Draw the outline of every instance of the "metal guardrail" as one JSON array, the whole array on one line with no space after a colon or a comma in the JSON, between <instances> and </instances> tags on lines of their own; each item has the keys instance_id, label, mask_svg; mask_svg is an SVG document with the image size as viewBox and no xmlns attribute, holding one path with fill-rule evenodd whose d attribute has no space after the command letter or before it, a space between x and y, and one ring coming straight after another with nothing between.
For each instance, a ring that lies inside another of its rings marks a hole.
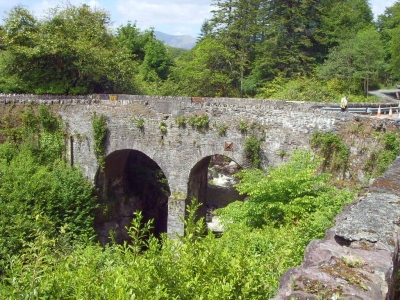
<instances>
[{"instance_id":1,"label":"metal guardrail","mask_svg":"<svg viewBox=\"0 0 400 300\"><path fill-rule=\"evenodd\" d=\"M371 114L373 113L377 113L379 108L371 108L367 108L367 113ZM381 109L381 113L389 113L390 107L382 107L384 108L380 108ZM395 113L393 112L397 112L399 111L399 107L392 107L392 112Z\"/></svg>"},{"instance_id":2,"label":"metal guardrail","mask_svg":"<svg viewBox=\"0 0 400 300\"><path fill-rule=\"evenodd\" d=\"M375 114L378 112L379 108L364 108L348 107L347 111L349 112L356 113ZM334 111L341 111L341 108L339 107L322 107L323 110ZM380 108L382 114L388 114L390 110L390 107L384 107ZM398 113L400 109L399 107L395 106L396 107L392 107L392 113Z\"/></svg>"}]
</instances>

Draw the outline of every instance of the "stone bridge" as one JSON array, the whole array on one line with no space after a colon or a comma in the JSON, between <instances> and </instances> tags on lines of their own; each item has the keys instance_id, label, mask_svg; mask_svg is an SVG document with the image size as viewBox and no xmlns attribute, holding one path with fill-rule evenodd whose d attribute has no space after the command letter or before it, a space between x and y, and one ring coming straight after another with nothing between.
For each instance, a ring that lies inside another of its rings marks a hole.
<instances>
[{"instance_id":1,"label":"stone bridge","mask_svg":"<svg viewBox=\"0 0 400 300\"><path fill-rule=\"evenodd\" d=\"M102 220L105 233L116 226L122 228L130 222L133 210L140 209L146 214L144 218L155 218L157 232L166 231L170 234L183 232L182 218L185 214L185 207L193 196L201 203L205 203L208 182L207 175L210 158L215 155L224 155L244 168L250 167L250 162L245 151L245 141L253 135L262 141L261 164L263 168L280 163L293 149L307 147L312 134L317 131L334 131L340 121L337 115L312 108L315 103L295 103L280 101L237 99L223 99L172 97L158 97L123 95L103 95L82 99L59 99L39 100L45 103L51 103L63 120L70 136L68 143L68 157L73 164L81 167L86 175L106 197L105 201L119 198L118 205L112 205L111 210L120 221L117 225L109 220ZM108 135L105 147L106 162L103 172L99 172L99 165L94 153L94 138L92 132L92 119L94 114L106 116ZM179 126L178 118L183 116L188 120L206 115L210 118L208 128L194 128L186 121L186 126ZM135 172L143 168L154 171L156 175L147 173L147 184ZM200 209L200 215L205 215L205 204ZM164 187L158 185L160 181L165 183ZM160 129L161 125L165 127L166 131Z\"/></svg>"},{"instance_id":2,"label":"stone bridge","mask_svg":"<svg viewBox=\"0 0 400 300\"><path fill-rule=\"evenodd\" d=\"M185 214L185 207L191 197L196 197L200 203L205 203L207 188L207 168L211 157L215 155L224 155L244 168L251 167L245 148L246 141L251 135L262 141L260 155L262 168L279 164L287 159L292 150L299 148L309 148L312 135L318 131L339 132L354 122L354 115L323 111L317 103L245 99L217 98L164 97L129 95L92 95L83 97L61 96L0 95L0 100L4 103L40 103L50 105L63 120L69 137L67 151L68 158L73 165L80 166L85 174L95 185L106 202L123 203L115 206L109 203L111 212L115 214L113 218L119 218L121 223L109 222L105 219L100 221L107 224L105 231L116 226L122 228L131 221L133 210L139 209L149 214L147 218L156 218L158 232L166 231L170 234L183 232L183 224L181 219ZM105 147L105 169L101 172L94 152L94 141L92 121L94 115L105 117L108 131ZM371 147L374 142L364 136L358 137L351 133L354 160L361 159L356 157L358 149ZM208 116L209 120L208 128L196 128L190 125L188 119ZM384 120L371 120L370 123L377 123L376 128L387 126ZM183 116L187 119L185 126L179 126L178 119ZM363 174L358 169L356 175L361 182ZM199 214L204 215L204 206Z\"/></svg>"},{"instance_id":3,"label":"stone bridge","mask_svg":"<svg viewBox=\"0 0 400 300\"><path fill-rule=\"evenodd\" d=\"M196 197L202 204L199 215L205 215L208 177L208 167L211 157L222 154L244 168L250 167L251 163L245 148L246 141L252 136L261 141L261 168L277 165L287 160L293 150L299 148L310 148L310 141L314 133L319 131L339 133L346 137L345 141L350 150L350 167L340 179L361 182L368 186L369 182L363 171L363 167L372 150L379 149L375 133L398 130L394 120L374 118L321 110L326 104L248 99L169 97L126 95L93 95L82 97L33 96L26 95L0 95L0 105L36 103L49 105L64 121L68 138L67 156L73 165L79 166L96 187L104 207L98 214L95 225L102 242L107 242L110 229L116 232L116 240L127 239L126 232L119 230L129 224L135 210L142 210L146 220L155 218L155 233L182 234L184 229L185 208L191 198ZM368 211L368 204L357 209L361 215L365 212L372 221L376 215L378 222L364 228L359 221L355 230L346 218L339 219L354 231L329 231L331 239L336 240L335 256L339 256L340 250L351 253L347 248L353 241L367 241L366 251L378 251L387 262L386 266L379 260L380 273L374 277L373 287L368 283L361 288L360 295L373 289L375 293L348 299L393 299L398 247L397 224L400 213L397 205L386 210L379 206L380 201L398 204L399 190L389 187L389 196L377 197L376 211ZM301 281L305 277L304 273L294 278L294 271L288 271L277 299L290 299L298 294L300 298L292 299L318 299L305 291L307 284ZM104 147L105 164L102 170L94 153L94 139L92 121L94 116L105 116L108 133ZM209 123L207 128L192 126L187 120L208 116ZM295 280L303 288L302 292L293 290ZM358 228L362 233L369 230L371 234L356 235ZM366 262L374 269L373 257ZM371 233L384 229L384 235ZM389 210L391 214L387 221L385 215ZM314 276L313 280L319 284L321 280ZM385 228L379 223L386 223L391 225ZM322 259L313 259L321 264ZM329 253L324 247L321 252ZM378 298L367 298L371 295ZM315 243L311 247L318 248Z\"/></svg>"}]
</instances>

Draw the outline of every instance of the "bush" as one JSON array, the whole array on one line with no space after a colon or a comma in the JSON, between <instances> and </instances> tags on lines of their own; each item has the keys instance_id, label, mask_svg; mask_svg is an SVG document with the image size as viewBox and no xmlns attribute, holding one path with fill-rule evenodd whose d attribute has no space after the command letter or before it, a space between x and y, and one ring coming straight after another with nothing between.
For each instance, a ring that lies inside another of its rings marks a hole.
<instances>
[{"instance_id":1,"label":"bush","mask_svg":"<svg viewBox=\"0 0 400 300\"><path fill-rule=\"evenodd\" d=\"M188 121L189 124L199 130L203 132L209 127L209 116L205 114L204 115L198 116L191 116Z\"/></svg>"},{"instance_id":2,"label":"bush","mask_svg":"<svg viewBox=\"0 0 400 300\"><path fill-rule=\"evenodd\" d=\"M343 173L347 170L350 151L341 138L336 134L329 132L316 132L313 136L311 141L311 145L324 160L322 164L322 171L327 172L337 172L341 170Z\"/></svg>"},{"instance_id":3,"label":"bush","mask_svg":"<svg viewBox=\"0 0 400 300\"><path fill-rule=\"evenodd\" d=\"M245 152L247 157L250 161L253 168L259 168L260 166L261 160L260 153L261 141L256 138L257 137L252 136L245 140Z\"/></svg>"},{"instance_id":4,"label":"bush","mask_svg":"<svg viewBox=\"0 0 400 300\"><path fill-rule=\"evenodd\" d=\"M52 165L43 165L37 158L36 154L26 145L21 146L20 150L15 149L11 159L9 153L10 149L8 144L1 144L0 149L0 167L2 171L0 175L0 210L2 214L0 221L0 242L2 246L0 250L0 261L4 261L8 255L18 253L27 242L31 242L35 237L35 231L44 231L49 236L53 238L60 234L61 228L67 229L69 239L78 239L84 236L93 237L94 233L92 221L95 205L91 185L83 176L80 171L59 160L54 161ZM46 223L35 222L39 219L46 218Z\"/></svg>"},{"instance_id":5,"label":"bush","mask_svg":"<svg viewBox=\"0 0 400 300\"><path fill-rule=\"evenodd\" d=\"M354 88L349 87L347 83L337 79L328 81L324 81L313 77L301 77L290 80L278 77L276 77L273 81L266 83L260 90L256 98L263 98L284 100L299 101L331 102L340 102L340 101L344 94L349 94L348 90L354 90ZM375 96L364 96L360 89L360 94L351 93L349 99L350 103L381 102L379 98Z\"/></svg>"},{"instance_id":6,"label":"bush","mask_svg":"<svg viewBox=\"0 0 400 300\"><path fill-rule=\"evenodd\" d=\"M186 116L180 116L176 118L176 122L178 125L178 127L182 127L182 128L186 126L186 121L187 121L185 117Z\"/></svg>"},{"instance_id":7,"label":"bush","mask_svg":"<svg viewBox=\"0 0 400 300\"><path fill-rule=\"evenodd\" d=\"M30 109L25 110L21 115L12 115L12 124L18 127L11 127L7 130L24 132L18 143L7 141L0 145L0 210L1 214L0 223L0 264L4 263L6 258L23 250L25 245L32 242L39 234L43 233L50 238L55 238L63 231L66 240L76 240L85 237L93 238L94 232L92 221L95 205L92 186L78 169L74 168L64 161L63 154L65 149L64 136L60 120L54 116L48 106L40 106L37 113Z\"/></svg>"},{"instance_id":8,"label":"bush","mask_svg":"<svg viewBox=\"0 0 400 300\"><path fill-rule=\"evenodd\" d=\"M372 151L364 167L364 170L369 173L372 177L376 177L384 173L387 169L393 162L396 158L400 152L399 143L400 145L399 137L394 133L387 132L379 136L379 140L383 149L376 150Z\"/></svg>"},{"instance_id":9,"label":"bush","mask_svg":"<svg viewBox=\"0 0 400 300\"><path fill-rule=\"evenodd\" d=\"M158 128L160 129L161 133L165 134L167 131L167 124L163 121L159 124Z\"/></svg>"}]
</instances>

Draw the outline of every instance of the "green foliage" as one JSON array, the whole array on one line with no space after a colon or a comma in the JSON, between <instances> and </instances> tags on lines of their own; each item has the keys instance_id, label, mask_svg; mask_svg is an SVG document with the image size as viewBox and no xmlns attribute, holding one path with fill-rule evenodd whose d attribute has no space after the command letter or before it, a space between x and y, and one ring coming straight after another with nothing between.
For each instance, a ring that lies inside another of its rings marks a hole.
<instances>
[{"instance_id":1,"label":"green foliage","mask_svg":"<svg viewBox=\"0 0 400 300\"><path fill-rule=\"evenodd\" d=\"M140 70L143 76L144 80L149 81L159 81L159 79L166 80L169 74L170 69L173 64L172 59L166 49L166 48L162 42L154 38L147 42L144 48L145 54L143 62L141 66L140 65Z\"/></svg>"},{"instance_id":2,"label":"green foliage","mask_svg":"<svg viewBox=\"0 0 400 300\"><path fill-rule=\"evenodd\" d=\"M80 171L59 160L50 161L46 159L47 166L38 158L37 153L41 150L31 149L29 144L22 145L18 148L12 147L9 143L0 144L0 164L2 171L0 175L0 208L2 212L0 223L2 230L0 234L0 241L3 246L0 252L0 262L11 254L18 253L26 242L32 241L36 236L37 230L46 232L47 236L56 237L63 229L67 232L64 236L70 240L80 239L84 236L92 238L94 234L92 220L92 216L95 206L90 183L84 178ZM43 218L47 219L45 223L36 221Z\"/></svg>"},{"instance_id":3,"label":"green foliage","mask_svg":"<svg viewBox=\"0 0 400 300\"><path fill-rule=\"evenodd\" d=\"M218 127L218 132L219 136L225 136L228 128L228 125L224 124Z\"/></svg>"},{"instance_id":4,"label":"green foliage","mask_svg":"<svg viewBox=\"0 0 400 300\"><path fill-rule=\"evenodd\" d=\"M33 107L27 107L24 112L23 112L21 117L22 121L23 128L24 128L28 131L33 132L37 132L39 129L39 122L38 118L32 108ZM41 120L42 125L43 124L43 120Z\"/></svg>"},{"instance_id":5,"label":"green foliage","mask_svg":"<svg viewBox=\"0 0 400 300\"><path fill-rule=\"evenodd\" d=\"M216 1L210 20L203 23L201 35L195 47L190 50L174 49L157 40L152 29L140 31L136 24L130 22L113 30L108 12L84 4L79 6L67 4L48 9L45 18L37 19L24 7L20 5L13 8L7 13L0 31L0 92L47 94L71 94L107 93L218 97L255 97L294 100L305 100L331 101L337 98L328 87L328 81L339 78L344 92L356 95L399 78L399 31L398 27L399 11L397 3L390 7L379 18L375 29L371 9L365 0L304 2L294 3L287 1ZM301 86L299 78L306 78L314 87ZM318 76L326 81L314 80ZM294 80L292 85L285 83Z\"/></svg>"},{"instance_id":6,"label":"green foliage","mask_svg":"<svg viewBox=\"0 0 400 300\"><path fill-rule=\"evenodd\" d=\"M335 99L335 91L331 90L325 82L318 81L316 78L300 77L302 78L294 79L290 80L283 83L281 79L281 85L279 85L274 87L274 82L265 84L267 85L262 89L264 93L263 93L258 96L263 96L270 97L275 99L290 100L305 101L328 102L334 102L331 100ZM268 94L268 91L274 91L274 93Z\"/></svg>"},{"instance_id":7,"label":"green foliage","mask_svg":"<svg viewBox=\"0 0 400 300\"><path fill-rule=\"evenodd\" d=\"M163 120L159 125L158 127L163 134L165 134L167 131L167 125Z\"/></svg>"},{"instance_id":8,"label":"green foliage","mask_svg":"<svg viewBox=\"0 0 400 300\"><path fill-rule=\"evenodd\" d=\"M369 90L371 83L378 80L383 73L385 68L384 55L384 50L379 34L374 27L371 26L358 32L355 38L347 40L334 49L329 55L327 61L320 67L319 74L321 78L326 79L338 78L349 83L349 91L355 93L361 88L366 95Z\"/></svg>"},{"instance_id":9,"label":"green foliage","mask_svg":"<svg viewBox=\"0 0 400 300\"><path fill-rule=\"evenodd\" d=\"M198 116L191 116L188 121L189 124L193 127L202 132L206 132L204 131L207 130L209 126L209 116L205 114L204 115Z\"/></svg>"},{"instance_id":10,"label":"green foliage","mask_svg":"<svg viewBox=\"0 0 400 300\"><path fill-rule=\"evenodd\" d=\"M176 123L177 123L179 127L185 127L186 125L186 123L187 121L185 116L180 116L176 118Z\"/></svg>"},{"instance_id":11,"label":"green foliage","mask_svg":"<svg viewBox=\"0 0 400 300\"><path fill-rule=\"evenodd\" d=\"M95 112L92 117L92 124L94 143L94 152L98 162L99 166L103 169L105 166L105 143L107 136L108 130L107 125L107 121L106 116L102 115L97 115Z\"/></svg>"},{"instance_id":12,"label":"green foliage","mask_svg":"<svg viewBox=\"0 0 400 300\"><path fill-rule=\"evenodd\" d=\"M56 118L50 110L48 106L42 105L39 108L39 120L41 123L45 131L53 132L57 129L59 124L57 119Z\"/></svg>"},{"instance_id":13,"label":"green foliage","mask_svg":"<svg viewBox=\"0 0 400 300\"><path fill-rule=\"evenodd\" d=\"M144 119L141 117L140 117L137 122L136 127L140 129L140 130L144 130Z\"/></svg>"},{"instance_id":14,"label":"green foliage","mask_svg":"<svg viewBox=\"0 0 400 300\"><path fill-rule=\"evenodd\" d=\"M105 11L98 9L92 9L87 5L75 6L68 4L46 10L46 18L37 21L24 7L14 7L5 19L5 27L8 34L2 35L2 41L6 46L0 61L0 91L42 94L86 94L96 92L108 92L135 93L135 88L132 73L137 70L137 66L129 59L125 47L119 47L111 33L109 15Z\"/></svg>"},{"instance_id":15,"label":"green foliage","mask_svg":"<svg viewBox=\"0 0 400 300\"><path fill-rule=\"evenodd\" d=\"M243 134L247 133L248 129L248 126L246 122L241 120L238 125L238 127L242 134L243 132Z\"/></svg>"},{"instance_id":16,"label":"green foliage","mask_svg":"<svg viewBox=\"0 0 400 300\"><path fill-rule=\"evenodd\" d=\"M384 173L387 169L393 162L400 153L400 139L398 134L388 132L379 136L379 140L382 144L382 150L376 150L372 151L364 167L364 171L368 172L372 177L376 177Z\"/></svg>"},{"instance_id":17,"label":"green foliage","mask_svg":"<svg viewBox=\"0 0 400 300\"><path fill-rule=\"evenodd\" d=\"M321 197L326 198L326 193L333 194L327 183L330 177L328 174L318 174L317 169L322 161L307 151L297 150L293 152L289 162L275 168L270 168L266 175L260 170L244 170L237 174L241 181L235 186L240 194L244 194L249 196L249 200L240 204L234 205L234 213L223 216L228 226L230 220L234 223L243 222L248 226L259 227L264 225L279 226L296 223L310 214L322 208L323 204ZM243 211L236 218L235 215L239 209Z\"/></svg>"},{"instance_id":18,"label":"green foliage","mask_svg":"<svg viewBox=\"0 0 400 300\"><path fill-rule=\"evenodd\" d=\"M201 297L209 298L236 299L243 297L250 299L265 299L273 296L279 276L278 269L286 266L278 263L263 253L273 253L276 245L263 238L263 232L245 231L242 238L234 238L234 232L217 240L212 233L204 233L204 221L195 221L195 213L189 207L186 225L186 234L176 241L163 236L160 241L151 236L147 238L146 232L149 224L141 224L134 219L129 231L134 242L130 244L108 246L103 249L97 245L87 245L79 244L67 251L59 246L57 239L51 239L41 234L35 241L27 245L23 254L13 256L10 265L0 282L0 297L5 298L34 295L45 298L70 298L95 299L103 297L109 299L125 299L135 297L142 299L197 299ZM143 246L148 250L142 251Z\"/></svg>"},{"instance_id":19,"label":"green foliage","mask_svg":"<svg viewBox=\"0 0 400 300\"><path fill-rule=\"evenodd\" d=\"M316 132L313 136L311 142L311 146L316 149L319 154L324 160L322 164L322 171L327 172L337 172L341 170L344 174L348 167L348 161L350 152L348 148L344 143L342 139L336 134L329 132Z\"/></svg>"},{"instance_id":20,"label":"green foliage","mask_svg":"<svg viewBox=\"0 0 400 300\"><path fill-rule=\"evenodd\" d=\"M74 247L65 247L63 230L58 237L50 237L43 231L37 232L36 237L25 244L21 252L7 257L6 266L0 280L0 298L36 297L50 299L127 299L131 298L150 299L272 299L276 292L280 276L289 268L300 264L307 244L311 239L323 237L326 228L331 226L333 218L345 203L352 199L350 194L325 185L327 178L323 175L315 175L316 162L309 154L299 153L289 165L274 169L267 175L256 170L246 172L258 173L261 177L247 175L242 180L243 188L254 192L246 202L234 202L233 206L243 203L247 217L252 215L250 207L266 207L265 220L273 218L276 214L268 215L280 201L284 217L259 228L255 227L256 223L245 219L230 217L222 236L217 238L210 232L206 232L204 219L198 219L196 211L200 204L193 198L188 206L185 221L185 234L177 239L171 239L164 235L159 240L150 235L151 221L143 223L141 213L137 212L128 230L132 241L119 245L109 245L104 248L88 242L76 243ZM46 218L39 217L29 224L46 223ZM229 216L230 204L223 215ZM271 205L263 203L262 196L267 203L271 201ZM306 156L306 160L302 163L300 158Z\"/></svg>"},{"instance_id":21,"label":"green foliage","mask_svg":"<svg viewBox=\"0 0 400 300\"><path fill-rule=\"evenodd\" d=\"M131 254L137 255L147 248L147 242L150 237L151 230L153 226L152 225L152 219L145 223L144 224L143 219L143 215L141 211L137 211L133 214L136 216L132 219L131 225L126 227L128 235L129 235L130 239L129 243L125 240L123 244L120 245L115 243L115 247L124 254L133 253Z\"/></svg>"},{"instance_id":22,"label":"green foliage","mask_svg":"<svg viewBox=\"0 0 400 300\"><path fill-rule=\"evenodd\" d=\"M278 154L281 158L281 159L285 158L283 157L287 155L287 152L284 150L280 150Z\"/></svg>"},{"instance_id":23,"label":"green foliage","mask_svg":"<svg viewBox=\"0 0 400 300\"><path fill-rule=\"evenodd\" d=\"M197 218L197 211L202 204L198 202L196 198L192 198L186 208L186 216L184 220L182 220L184 224L184 236L181 236L180 239L185 242L192 242L198 239L206 234L206 226L204 218Z\"/></svg>"},{"instance_id":24,"label":"green foliage","mask_svg":"<svg viewBox=\"0 0 400 300\"><path fill-rule=\"evenodd\" d=\"M245 147L245 152L247 157L250 161L253 168L258 168L260 167L261 159L260 154L261 140L258 139L254 136L250 136L250 137L246 139L244 147Z\"/></svg>"},{"instance_id":25,"label":"green foliage","mask_svg":"<svg viewBox=\"0 0 400 300\"><path fill-rule=\"evenodd\" d=\"M54 229L44 213L28 219L33 237L23 243L20 251L9 251L2 264L3 272L0 281L0 298L27 298L34 297L52 299L127 299L131 298L146 299L272 299L276 293L280 276L289 268L300 264L307 244L312 239L321 238L342 206L353 198L345 191L338 191L326 184L329 176L315 174L319 160L306 151L292 155L292 161L265 174L258 170L247 170L242 175L239 191L249 194L247 202L235 202L223 210L222 217L227 221L224 233L218 238L205 230L204 218L199 219L196 212L200 204L193 198L187 208L187 214L184 220L185 234L173 240L164 235L159 240L151 235L152 220L144 223L142 215L139 211L127 229L131 240L120 245L108 245L104 248L88 241L76 242L73 247L65 243L70 225L61 225L58 236L48 234ZM8 153L8 149L0 147L0 153ZM29 162L20 169L27 171ZM19 215L10 213L12 220ZM67 180L68 176L60 179L60 183ZM11 236L18 235L18 227ZM254 210L265 213L254 214ZM83 191L75 191L78 196ZM81 216L74 219L86 219Z\"/></svg>"},{"instance_id":26,"label":"green foliage","mask_svg":"<svg viewBox=\"0 0 400 300\"><path fill-rule=\"evenodd\" d=\"M8 115L9 121L8 130L23 132L17 144L10 138L0 145L0 209L1 213L0 224L0 242L3 246L0 250L0 274L9 267L6 261L22 266L30 260L23 258L21 262L12 260L13 255L29 256L26 251L37 256L36 265L32 267L37 274L28 280L30 290L34 292L37 278L41 277L40 263L41 257L39 252L44 251L48 254L47 249L33 249L31 253L30 247L37 247L36 242L55 245L56 236L60 247L68 248L70 243L74 241L90 240L94 237L93 220L95 205L92 186L79 170L71 166L62 159L65 148L64 134L60 120L52 113L48 106L41 106L37 107L29 105L22 109L20 114L12 112ZM23 270L21 276L28 274Z\"/></svg>"},{"instance_id":27,"label":"green foliage","mask_svg":"<svg viewBox=\"0 0 400 300\"><path fill-rule=\"evenodd\" d=\"M259 89L259 93L255 96L258 98L267 98L284 100L299 101L331 102L339 102L345 92L347 95L349 90L356 92L359 90L359 84L351 85L353 83L346 80L340 80L336 78L328 80L321 80L314 77L304 77L293 78L289 80L278 77L272 81L265 84ZM366 102L377 102L381 101L378 97L372 96L350 94L350 102L354 103L359 102L359 103Z\"/></svg>"},{"instance_id":28,"label":"green foliage","mask_svg":"<svg viewBox=\"0 0 400 300\"><path fill-rule=\"evenodd\" d=\"M234 59L232 55L222 43L216 39L207 38L198 43L195 48L179 57L176 62L176 67L172 68L170 83L172 85L170 94L175 94L190 96L196 95L198 96L221 97L235 94L235 88L233 85L233 75L237 73L232 73L232 62Z\"/></svg>"}]
</instances>

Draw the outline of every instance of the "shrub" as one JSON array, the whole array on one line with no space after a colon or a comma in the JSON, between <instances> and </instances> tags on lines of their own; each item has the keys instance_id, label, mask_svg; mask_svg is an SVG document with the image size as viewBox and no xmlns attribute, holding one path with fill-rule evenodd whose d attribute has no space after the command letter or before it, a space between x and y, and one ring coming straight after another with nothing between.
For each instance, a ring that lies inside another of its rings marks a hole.
<instances>
[{"instance_id":1,"label":"shrub","mask_svg":"<svg viewBox=\"0 0 400 300\"><path fill-rule=\"evenodd\" d=\"M260 166L261 160L260 153L261 141L256 138L252 136L245 140L245 152L247 157L250 161L253 168L259 168Z\"/></svg>"},{"instance_id":2,"label":"shrub","mask_svg":"<svg viewBox=\"0 0 400 300\"><path fill-rule=\"evenodd\" d=\"M185 127L186 125L186 117L184 116L180 116L176 118L176 123L177 123L179 127Z\"/></svg>"},{"instance_id":3,"label":"shrub","mask_svg":"<svg viewBox=\"0 0 400 300\"><path fill-rule=\"evenodd\" d=\"M369 173L372 177L376 177L384 173L387 169L393 162L396 158L400 151L399 143L400 143L398 135L388 132L381 135L377 135L378 139L381 143L383 150L376 150L372 151L364 167L364 170Z\"/></svg>"},{"instance_id":4,"label":"shrub","mask_svg":"<svg viewBox=\"0 0 400 300\"><path fill-rule=\"evenodd\" d=\"M203 132L209 127L209 116L205 114L204 115L198 116L191 116L188 121L189 124L199 130Z\"/></svg>"},{"instance_id":5,"label":"shrub","mask_svg":"<svg viewBox=\"0 0 400 300\"><path fill-rule=\"evenodd\" d=\"M158 127L163 134L165 134L167 131L167 125L163 120L159 125L159 127Z\"/></svg>"},{"instance_id":6,"label":"shrub","mask_svg":"<svg viewBox=\"0 0 400 300\"><path fill-rule=\"evenodd\" d=\"M322 164L322 171L327 172L336 172L340 171L345 172L348 167L348 161L350 152L348 148L344 143L342 139L336 134L329 132L315 132L311 140L311 145L324 160Z\"/></svg>"},{"instance_id":7,"label":"shrub","mask_svg":"<svg viewBox=\"0 0 400 300\"><path fill-rule=\"evenodd\" d=\"M141 117L140 117L137 122L136 127L140 129L141 130L145 129L144 128L144 119Z\"/></svg>"},{"instance_id":8,"label":"shrub","mask_svg":"<svg viewBox=\"0 0 400 300\"><path fill-rule=\"evenodd\" d=\"M2 214L0 221L0 242L2 246L0 250L0 261L5 259L8 255L18 253L25 243L33 240L36 235L36 230L43 231L50 237L55 237L60 233L61 227L68 230L68 239L79 239L84 236L93 237L94 233L92 221L92 215L95 207L92 188L90 184L84 177L80 171L59 160L55 160L51 165L44 165L37 157L37 149L34 153L28 144L22 145L20 149L13 148L14 153L11 159L7 153L11 150L7 144L1 144L0 149L0 166L2 171L0 175L0 210ZM38 218L47 222L36 222Z\"/></svg>"},{"instance_id":9,"label":"shrub","mask_svg":"<svg viewBox=\"0 0 400 300\"><path fill-rule=\"evenodd\" d=\"M50 238L42 232L35 234L36 238L24 244L22 251L9 259L0 282L0 298L89 299L201 299L271 299L275 295L281 275L289 268L300 264L307 244L313 239L323 237L326 229L332 225L332 220L347 202L352 201L352 195L345 190L339 191L328 185L326 175L316 175L316 169L319 161L308 153L303 152L292 156L290 162L279 167L271 169L265 174L259 170L246 170L238 190L250 195L246 202L235 202L226 207L222 216L228 217L224 233L218 238L210 232L206 232L204 219L198 219L195 209L200 207L194 198L187 208L187 217L184 221L185 234L174 240L164 235L158 240L148 232L152 222L142 222L141 214L137 213L128 231L133 242L120 245L110 245L104 248L92 243L77 243L75 247L66 249L61 242L64 233L60 233L59 237ZM42 217L33 220L34 227L46 220ZM281 210L281 218L275 220L277 208ZM255 226L260 220L263 226ZM243 214L237 218L236 213Z\"/></svg>"},{"instance_id":10,"label":"shrub","mask_svg":"<svg viewBox=\"0 0 400 300\"><path fill-rule=\"evenodd\" d=\"M218 132L219 136L225 136L227 131L228 127L227 125L221 125L220 127L219 125Z\"/></svg>"},{"instance_id":11,"label":"shrub","mask_svg":"<svg viewBox=\"0 0 400 300\"><path fill-rule=\"evenodd\" d=\"M241 133L247 133L248 129L248 126L246 122L244 121L240 121L238 125L238 127Z\"/></svg>"}]
</instances>

